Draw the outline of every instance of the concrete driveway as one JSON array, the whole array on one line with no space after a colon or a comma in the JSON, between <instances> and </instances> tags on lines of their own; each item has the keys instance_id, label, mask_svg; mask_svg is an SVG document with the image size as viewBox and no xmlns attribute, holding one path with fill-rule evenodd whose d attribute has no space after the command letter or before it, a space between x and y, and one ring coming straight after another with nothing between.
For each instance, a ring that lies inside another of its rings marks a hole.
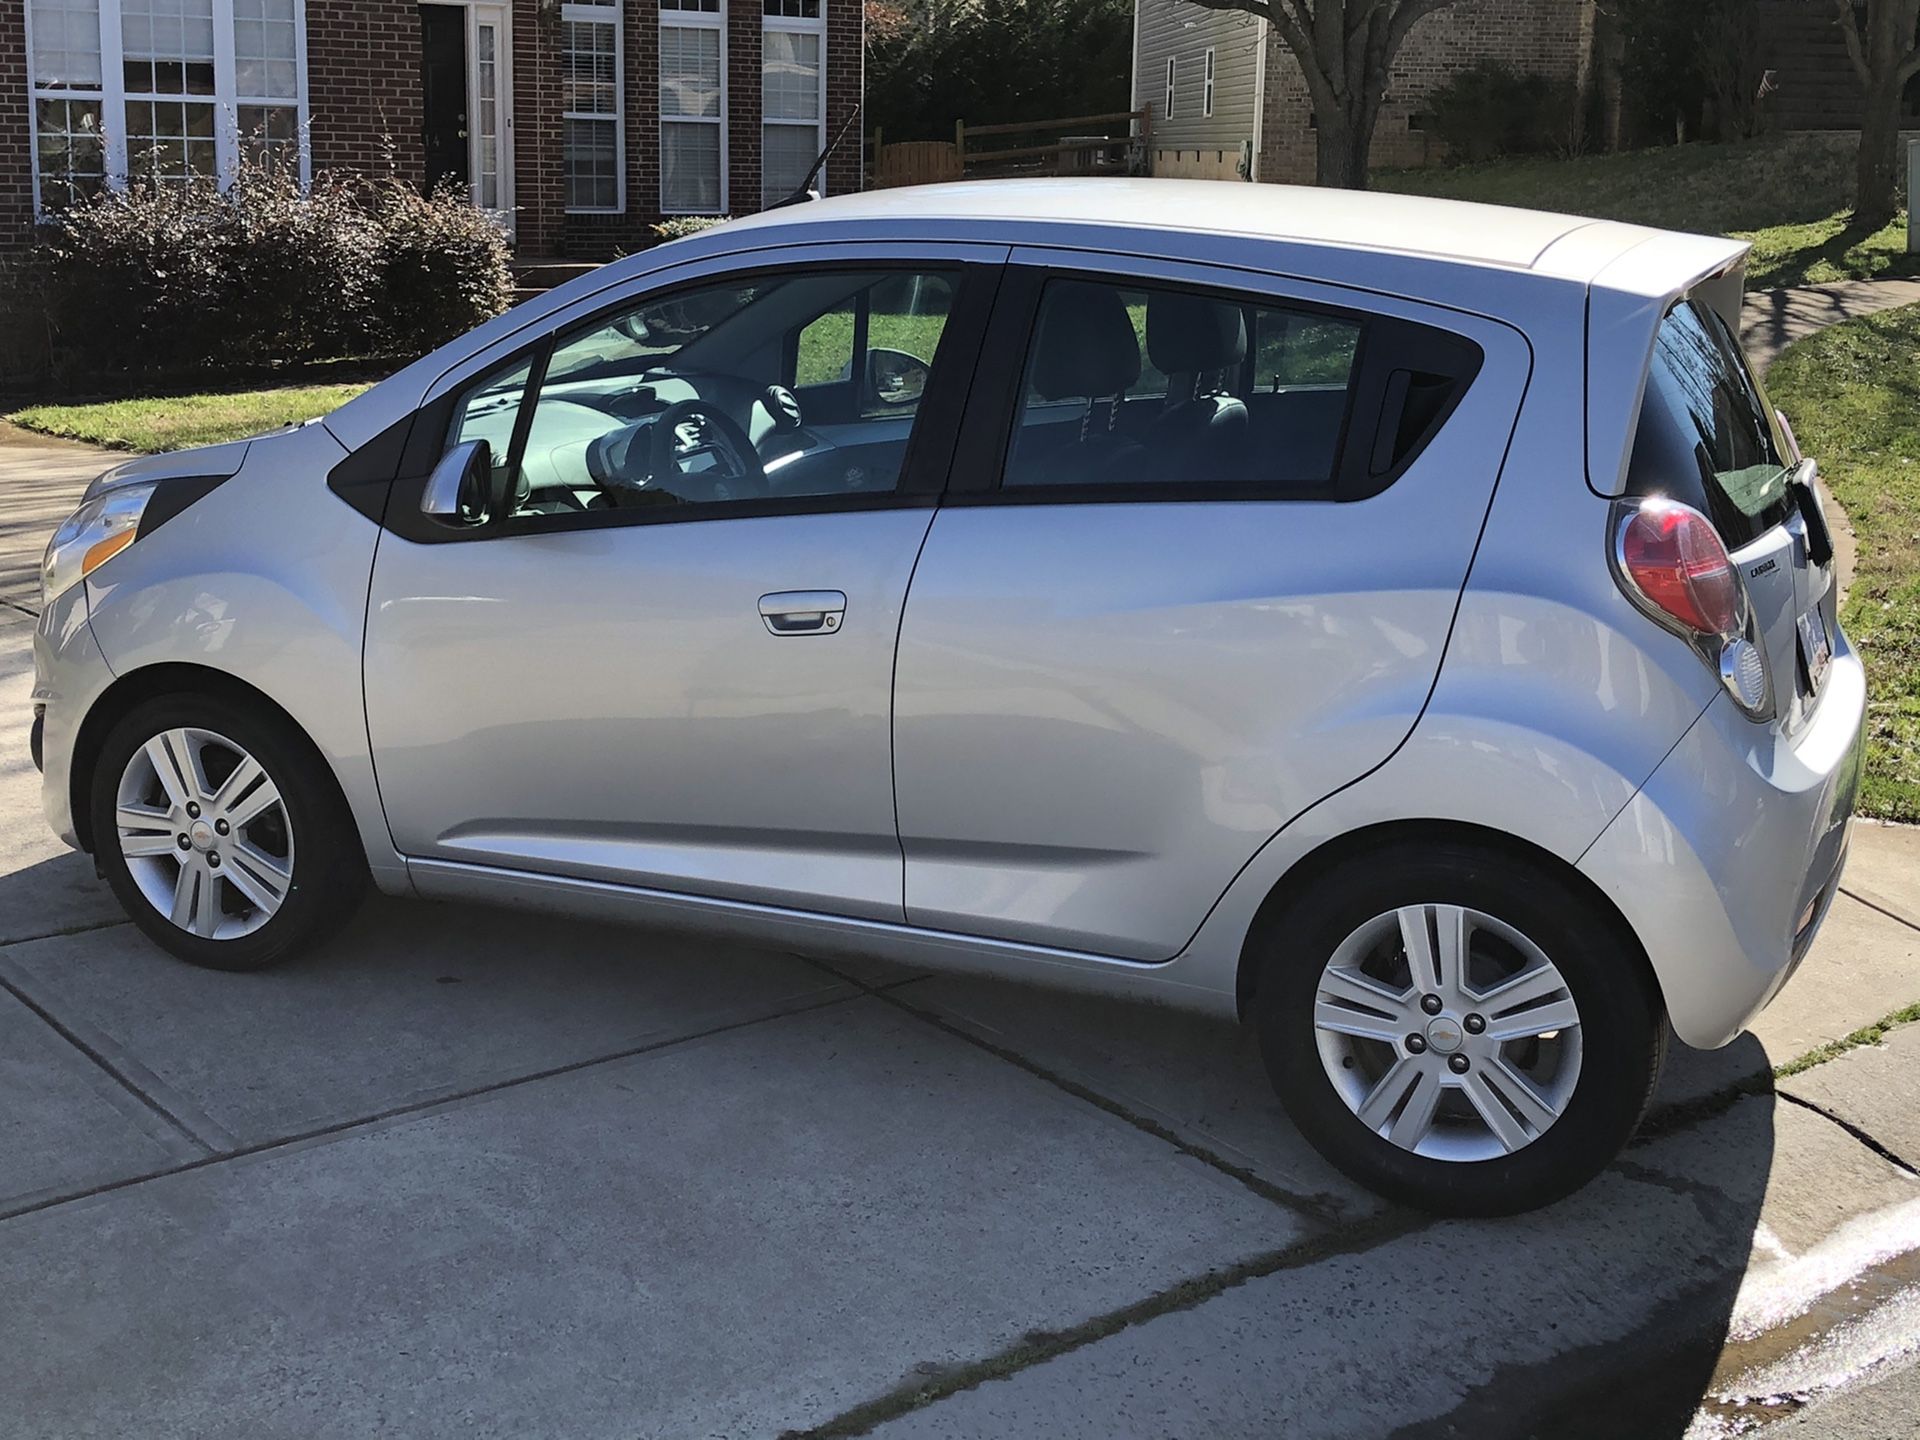
<instances>
[{"instance_id":1,"label":"concrete driveway","mask_svg":"<svg viewBox=\"0 0 1920 1440\"><path fill-rule=\"evenodd\" d=\"M1549 1212L1498 1223L1441 1223L1379 1205L1319 1162L1277 1110L1246 1032L1155 1009L512 914L377 901L325 950L265 976L202 973L167 959L126 923L89 866L45 834L26 743L32 564L45 526L99 459L0 445L0 742L0 1432L10 1436L750 1436L782 1434L1137 1436L1682 1435L1711 1389L1716 1415L1752 1419L1784 1413L1740 1377L1764 1375L1782 1336L1830 1332L1870 1301L1905 1293L1920 1231L1920 1046L1912 1029L1775 1086L1772 1068L1920 997L1920 847L1913 832L1870 829L1818 950L1756 1032L1714 1056L1678 1053L1648 1132L1601 1182Z\"/></svg>"}]
</instances>

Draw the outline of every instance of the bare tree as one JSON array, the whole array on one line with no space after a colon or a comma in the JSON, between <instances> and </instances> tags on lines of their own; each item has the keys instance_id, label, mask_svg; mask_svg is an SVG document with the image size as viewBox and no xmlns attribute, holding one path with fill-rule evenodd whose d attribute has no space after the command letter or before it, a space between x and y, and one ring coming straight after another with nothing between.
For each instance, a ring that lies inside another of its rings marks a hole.
<instances>
[{"instance_id":1,"label":"bare tree","mask_svg":"<svg viewBox=\"0 0 1920 1440\"><path fill-rule=\"evenodd\" d=\"M1426 16L1455 4L1458 0L1190 0L1206 9L1243 11L1267 20L1297 59L1308 86L1317 133L1316 179L1319 185L1355 189L1366 188L1370 145L1394 60L1412 28Z\"/></svg>"},{"instance_id":2,"label":"bare tree","mask_svg":"<svg viewBox=\"0 0 1920 1440\"><path fill-rule=\"evenodd\" d=\"M1920 71L1920 0L1867 0L1864 18L1860 17L1852 0L1832 0L1838 25L1864 91L1858 159L1855 224L1877 230L1891 221L1897 209L1900 157L1899 137L1902 94L1909 81Z\"/></svg>"}]
</instances>

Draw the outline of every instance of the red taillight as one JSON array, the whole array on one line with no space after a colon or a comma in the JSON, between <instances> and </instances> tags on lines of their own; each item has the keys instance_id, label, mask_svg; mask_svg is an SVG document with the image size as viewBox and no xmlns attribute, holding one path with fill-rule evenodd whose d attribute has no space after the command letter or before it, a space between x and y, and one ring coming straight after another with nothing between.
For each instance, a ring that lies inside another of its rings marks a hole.
<instances>
[{"instance_id":1,"label":"red taillight","mask_svg":"<svg viewBox=\"0 0 1920 1440\"><path fill-rule=\"evenodd\" d=\"M1664 500L1647 500L1625 518L1619 538L1619 560L1625 576L1647 602L1683 626L1705 636L1734 637L1742 631L1743 593L1739 579L1718 534L1707 517L1687 506Z\"/></svg>"}]
</instances>

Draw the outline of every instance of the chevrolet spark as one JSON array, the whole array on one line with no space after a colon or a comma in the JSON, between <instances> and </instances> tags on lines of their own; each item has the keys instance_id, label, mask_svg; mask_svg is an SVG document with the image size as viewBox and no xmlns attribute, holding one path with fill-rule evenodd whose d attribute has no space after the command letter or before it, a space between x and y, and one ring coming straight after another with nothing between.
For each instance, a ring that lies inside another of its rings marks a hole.
<instances>
[{"instance_id":1,"label":"chevrolet spark","mask_svg":"<svg viewBox=\"0 0 1920 1440\"><path fill-rule=\"evenodd\" d=\"M1389 1197L1446 1213L1516 1212L1569 1193L1611 1161L1646 1110L1670 1031L1692 1046L1722 1046L1775 994L1810 945L1840 878L1859 765L1865 681L1837 621L1830 541L1812 477L1737 343L1744 243L1420 199L1212 183L1036 180L897 190L782 209L619 261L487 323L316 422L250 441L131 462L101 476L47 548L34 699L50 823L95 862L138 926L181 959L231 971L269 966L337 926L363 890L529 906L1131 995L1249 1019L1288 1114L1333 1163Z\"/></svg>"}]
</instances>

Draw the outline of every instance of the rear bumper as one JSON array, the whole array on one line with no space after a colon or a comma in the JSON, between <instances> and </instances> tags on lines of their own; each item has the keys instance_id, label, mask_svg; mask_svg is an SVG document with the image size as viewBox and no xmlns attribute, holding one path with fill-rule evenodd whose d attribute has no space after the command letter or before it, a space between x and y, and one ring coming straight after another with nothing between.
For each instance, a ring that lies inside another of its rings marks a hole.
<instances>
[{"instance_id":1,"label":"rear bumper","mask_svg":"<svg viewBox=\"0 0 1920 1440\"><path fill-rule=\"evenodd\" d=\"M1579 868L1608 894L1634 929L1653 964L1676 1035L1689 1045L1710 1049L1731 1041L1778 992L1811 945L1840 882L1860 774L1866 694L1863 667L1841 637L1817 710L1791 741L1745 719L1726 696L1717 697L1630 803L1581 859Z\"/></svg>"}]
</instances>

